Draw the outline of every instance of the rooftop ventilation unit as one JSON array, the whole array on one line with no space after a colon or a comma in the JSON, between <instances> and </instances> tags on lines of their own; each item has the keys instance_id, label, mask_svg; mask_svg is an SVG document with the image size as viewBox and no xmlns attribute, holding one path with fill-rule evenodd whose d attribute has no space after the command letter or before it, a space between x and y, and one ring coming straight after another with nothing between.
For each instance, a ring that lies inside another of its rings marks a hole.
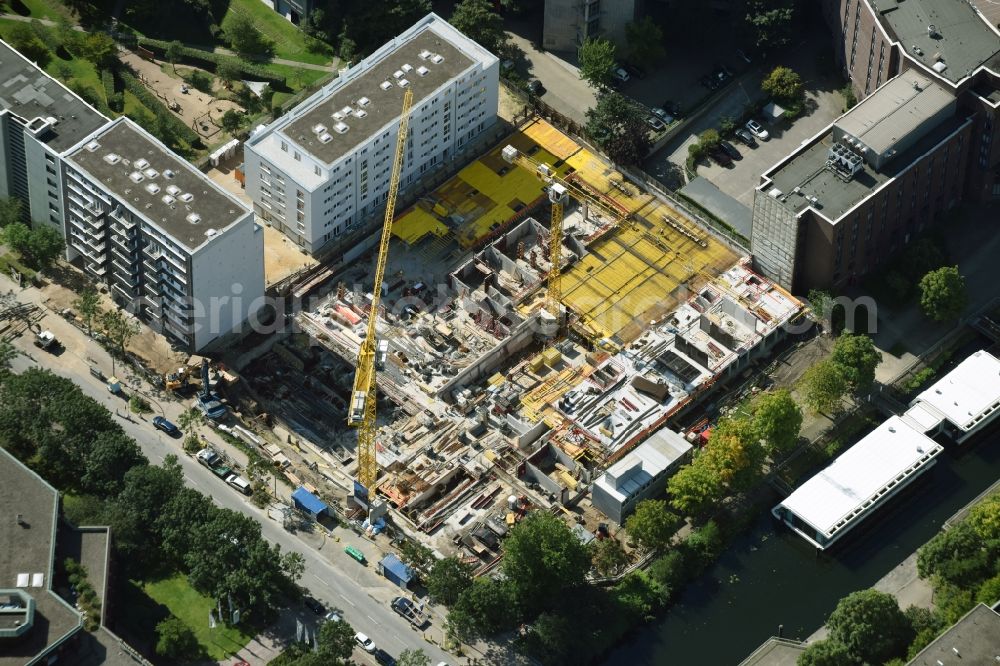
<instances>
[{"instance_id":1,"label":"rooftop ventilation unit","mask_svg":"<svg viewBox=\"0 0 1000 666\"><path fill-rule=\"evenodd\" d=\"M84 147L90 152L94 152L100 148L100 144L96 141L91 141Z\"/></svg>"},{"instance_id":2,"label":"rooftop ventilation unit","mask_svg":"<svg viewBox=\"0 0 1000 666\"><path fill-rule=\"evenodd\" d=\"M321 143L326 144L332 141L332 135L328 133L323 133L318 137Z\"/></svg>"},{"instance_id":3,"label":"rooftop ventilation unit","mask_svg":"<svg viewBox=\"0 0 1000 666\"><path fill-rule=\"evenodd\" d=\"M144 187L149 193L155 195L160 191L160 187L154 183L149 183Z\"/></svg>"},{"instance_id":4,"label":"rooftop ventilation unit","mask_svg":"<svg viewBox=\"0 0 1000 666\"><path fill-rule=\"evenodd\" d=\"M444 61L444 57L439 54L434 54L430 55L430 59L433 63L438 64L442 63Z\"/></svg>"},{"instance_id":5,"label":"rooftop ventilation unit","mask_svg":"<svg viewBox=\"0 0 1000 666\"><path fill-rule=\"evenodd\" d=\"M369 98L365 97L361 97L361 98L357 100L357 104L362 107L366 107L370 105L371 101Z\"/></svg>"},{"instance_id":6,"label":"rooftop ventilation unit","mask_svg":"<svg viewBox=\"0 0 1000 666\"><path fill-rule=\"evenodd\" d=\"M412 72L413 68L410 64L406 63L401 66L401 70L406 73Z\"/></svg>"},{"instance_id":7,"label":"rooftop ventilation unit","mask_svg":"<svg viewBox=\"0 0 1000 666\"><path fill-rule=\"evenodd\" d=\"M218 233L216 229L207 229L205 233L206 236L210 238L214 237L217 233Z\"/></svg>"},{"instance_id":8,"label":"rooftop ventilation unit","mask_svg":"<svg viewBox=\"0 0 1000 666\"><path fill-rule=\"evenodd\" d=\"M201 216L197 213L192 212L186 216L186 220L191 224L199 224L201 221Z\"/></svg>"},{"instance_id":9,"label":"rooftop ventilation unit","mask_svg":"<svg viewBox=\"0 0 1000 666\"><path fill-rule=\"evenodd\" d=\"M393 74L393 77L398 80L404 77L404 72L400 70L396 70Z\"/></svg>"},{"instance_id":10,"label":"rooftop ventilation unit","mask_svg":"<svg viewBox=\"0 0 1000 666\"><path fill-rule=\"evenodd\" d=\"M164 178L171 179L175 177L175 173L173 170L167 169L163 171Z\"/></svg>"},{"instance_id":11,"label":"rooftop ventilation unit","mask_svg":"<svg viewBox=\"0 0 1000 666\"><path fill-rule=\"evenodd\" d=\"M421 76L427 76L429 73L429 69L423 66L419 66L417 69L417 73Z\"/></svg>"},{"instance_id":12,"label":"rooftop ventilation unit","mask_svg":"<svg viewBox=\"0 0 1000 666\"><path fill-rule=\"evenodd\" d=\"M363 118L367 116L368 115L367 111L364 110L359 108L359 109L354 110L353 115L358 118Z\"/></svg>"},{"instance_id":13,"label":"rooftop ventilation unit","mask_svg":"<svg viewBox=\"0 0 1000 666\"><path fill-rule=\"evenodd\" d=\"M133 171L129 176L130 180L135 183L139 183L144 180L144 176L138 171Z\"/></svg>"},{"instance_id":14,"label":"rooftop ventilation unit","mask_svg":"<svg viewBox=\"0 0 1000 666\"><path fill-rule=\"evenodd\" d=\"M944 72L947 68L947 64L944 62L939 60L932 65L932 69L939 74Z\"/></svg>"},{"instance_id":15,"label":"rooftop ventilation unit","mask_svg":"<svg viewBox=\"0 0 1000 666\"><path fill-rule=\"evenodd\" d=\"M134 161L134 167L139 170L144 169L149 166L149 162L145 159L141 158Z\"/></svg>"},{"instance_id":16,"label":"rooftop ventilation unit","mask_svg":"<svg viewBox=\"0 0 1000 666\"><path fill-rule=\"evenodd\" d=\"M349 130L349 126L343 122L339 122L334 125L333 129L340 134L345 134Z\"/></svg>"},{"instance_id":17,"label":"rooftop ventilation unit","mask_svg":"<svg viewBox=\"0 0 1000 666\"><path fill-rule=\"evenodd\" d=\"M407 79L403 78L405 79L400 79L397 83L398 87L404 88L408 86L410 82Z\"/></svg>"},{"instance_id":18,"label":"rooftop ventilation unit","mask_svg":"<svg viewBox=\"0 0 1000 666\"><path fill-rule=\"evenodd\" d=\"M345 117L352 114L353 110L351 106L345 106L340 111Z\"/></svg>"},{"instance_id":19,"label":"rooftop ventilation unit","mask_svg":"<svg viewBox=\"0 0 1000 666\"><path fill-rule=\"evenodd\" d=\"M335 111L332 115L332 116L335 120L340 121L344 119L345 115L340 111Z\"/></svg>"},{"instance_id":20,"label":"rooftop ventilation unit","mask_svg":"<svg viewBox=\"0 0 1000 666\"><path fill-rule=\"evenodd\" d=\"M831 168L836 174L846 179L852 179L863 167L863 158L848 146L841 143L836 143L828 150L827 161L827 166Z\"/></svg>"},{"instance_id":21,"label":"rooftop ventilation unit","mask_svg":"<svg viewBox=\"0 0 1000 666\"><path fill-rule=\"evenodd\" d=\"M159 174L155 169L151 168L146 168L143 172L146 177L151 179L156 178Z\"/></svg>"},{"instance_id":22,"label":"rooftop ventilation unit","mask_svg":"<svg viewBox=\"0 0 1000 666\"><path fill-rule=\"evenodd\" d=\"M121 157L114 153L110 153L105 155L103 159L109 164L114 165L121 161Z\"/></svg>"},{"instance_id":23,"label":"rooftop ventilation unit","mask_svg":"<svg viewBox=\"0 0 1000 666\"><path fill-rule=\"evenodd\" d=\"M933 23L927 26L927 33L929 37L934 38L938 37L938 32L936 27Z\"/></svg>"},{"instance_id":24,"label":"rooftop ventilation unit","mask_svg":"<svg viewBox=\"0 0 1000 666\"><path fill-rule=\"evenodd\" d=\"M185 192L185 193L180 194L179 199L183 202L188 203L193 200L193 195L190 193Z\"/></svg>"},{"instance_id":25,"label":"rooftop ventilation unit","mask_svg":"<svg viewBox=\"0 0 1000 666\"><path fill-rule=\"evenodd\" d=\"M313 133L319 135L324 133L327 131L327 127L322 124L315 124L312 129Z\"/></svg>"},{"instance_id":26,"label":"rooftop ventilation unit","mask_svg":"<svg viewBox=\"0 0 1000 666\"><path fill-rule=\"evenodd\" d=\"M419 56L421 59L426 60L430 58L432 54L429 50L424 49L420 51Z\"/></svg>"},{"instance_id":27,"label":"rooftop ventilation unit","mask_svg":"<svg viewBox=\"0 0 1000 666\"><path fill-rule=\"evenodd\" d=\"M170 206L172 206L176 201L176 199L172 196L168 194L164 195L161 199L164 203Z\"/></svg>"},{"instance_id":28,"label":"rooftop ventilation unit","mask_svg":"<svg viewBox=\"0 0 1000 666\"><path fill-rule=\"evenodd\" d=\"M392 83L388 81L385 81L380 84L380 88L384 91L388 90L392 88Z\"/></svg>"},{"instance_id":29,"label":"rooftop ventilation unit","mask_svg":"<svg viewBox=\"0 0 1000 666\"><path fill-rule=\"evenodd\" d=\"M170 185L165 189L168 193L174 196L178 195L181 191L179 187L175 185Z\"/></svg>"}]
</instances>

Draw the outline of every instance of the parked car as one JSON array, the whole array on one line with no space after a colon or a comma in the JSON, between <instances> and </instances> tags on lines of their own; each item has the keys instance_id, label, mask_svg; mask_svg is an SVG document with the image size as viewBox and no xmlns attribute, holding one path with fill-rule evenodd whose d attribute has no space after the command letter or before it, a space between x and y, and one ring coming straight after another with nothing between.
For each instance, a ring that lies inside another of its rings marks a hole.
<instances>
[{"instance_id":1,"label":"parked car","mask_svg":"<svg viewBox=\"0 0 1000 666\"><path fill-rule=\"evenodd\" d=\"M671 115L675 118L680 118L682 114L680 105L672 99L668 99L663 102L661 106Z\"/></svg>"},{"instance_id":2,"label":"parked car","mask_svg":"<svg viewBox=\"0 0 1000 666\"><path fill-rule=\"evenodd\" d=\"M226 483L239 491L243 494L248 496L252 494L252 487L248 480L247 480L235 473L232 473L224 479Z\"/></svg>"},{"instance_id":3,"label":"parked car","mask_svg":"<svg viewBox=\"0 0 1000 666\"><path fill-rule=\"evenodd\" d=\"M366 559L364 554L360 550L353 546L349 545L345 547L345 552L351 557L360 563L366 564Z\"/></svg>"},{"instance_id":4,"label":"parked car","mask_svg":"<svg viewBox=\"0 0 1000 666\"><path fill-rule=\"evenodd\" d=\"M361 648L370 654L374 654L377 649L373 640L363 633L357 632L355 635L355 640Z\"/></svg>"},{"instance_id":5,"label":"parked car","mask_svg":"<svg viewBox=\"0 0 1000 666\"><path fill-rule=\"evenodd\" d=\"M384 650L380 648L377 648L374 653L375 658L378 663L384 666L395 666L396 660Z\"/></svg>"},{"instance_id":6,"label":"parked car","mask_svg":"<svg viewBox=\"0 0 1000 666\"><path fill-rule=\"evenodd\" d=\"M639 79L644 79L645 75L645 70L639 66L628 63L622 64L622 66L630 76L633 76Z\"/></svg>"},{"instance_id":7,"label":"parked car","mask_svg":"<svg viewBox=\"0 0 1000 666\"><path fill-rule=\"evenodd\" d=\"M542 94L545 92L545 88L539 80L535 79L530 79L527 85L528 91L532 94L537 96Z\"/></svg>"},{"instance_id":8,"label":"parked car","mask_svg":"<svg viewBox=\"0 0 1000 666\"><path fill-rule=\"evenodd\" d=\"M630 76L628 72L622 67L617 67L613 73L613 78L622 84L626 83L630 80Z\"/></svg>"},{"instance_id":9,"label":"parked car","mask_svg":"<svg viewBox=\"0 0 1000 666\"><path fill-rule=\"evenodd\" d=\"M654 116L648 116L646 119L646 123L653 129L657 131L662 131L666 129L666 125L658 118Z\"/></svg>"},{"instance_id":10,"label":"parked car","mask_svg":"<svg viewBox=\"0 0 1000 666\"><path fill-rule=\"evenodd\" d=\"M659 107L651 109L651 110L654 115L660 119L663 123L668 125L674 121L674 117L664 109Z\"/></svg>"},{"instance_id":11,"label":"parked car","mask_svg":"<svg viewBox=\"0 0 1000 666\"><path fill-rule=\"evenodd\" d=\"M715 90L719 87L719 83L717 79L710 75L705 75L700 78L699 81L702 85L710 90Z\"/></svg>"},{"instance_id":12,"label":"parked car","mask_svg":"<svg viewBox=\"0 0 1000 666\"><path fill-rule=\"evenodd\" d=\"M735 131L736 138L745 145L752 148L757 147L757 142L753 134L744 128L740 128Z\"/></svg>"},{"instance_id":13,"label":"parked car","mask_svg":"<svg viewBox=\"0 0 1000 666\"><path fill-rule=\"evenodd\" d=\"M746 123L745 128L751 132L756 138L766 142L769 138L769 134L763 126L755 120L751 119Z\"/></svg>"},{"instance_id":14,"label":"parked car","mask_svg":"<svg viewBox=\"0 0 1000 666\"><path fill-rule=\"evenodd\" d=\"M343 621L341 615L335 611L330 611L324 617L324 621L337 622Z\"/></svg>"},{"instance_id":15,"label":"parked car","mask_svg":"<svg viewBox=\"0 0 1000 666\"><path fill-rule=\"evenodd\" d=\"M709 153L710 157L721 166L728 168L734 164L732 160L721 148L717 147L710 150Z\"/></svg>"},{"instance_id":16,"label":"parked car","mask_svg":"<svg viewBox=\"0 0 1000 666\"><path fill-rule=\"evenodd\" d=\"M181 433L177 426L162 416L157 416L153 418L153 426L172 437L179 437Z\"/></svg>"},{"instance_id":17,"label":"parked car","mask_svg":"<svg viewBox=\"0 0 1000 666\"><path fill-rule=\"evenodd\" d=\"M326 610L322 603L310 596L304 596L303 602L306 607L317 615L323 616Z\"/></svg>"},{"instance_id":18,"label":"parked car","mask_svg":"<svg viewBox=\"0 0 1000 666\"><path fill-rule=\"evenodd\" d=\"M737 56L741 58L745 63L750 64L752 63L752 60L748 54L742 49L737 49L736 52Z\"/></svg>"},{"instance_id":19,"label":"parked car","mask_svg":"<svg viewBox=\"0 0 1000 666\"><path fill-rule=\"evenodd\" d=\"M720 149L724 152L730 157L735 160L742 160L742 155L739 151L734 145L727 141L721 141L719 145Z\"/></svg>"}]
</instances>

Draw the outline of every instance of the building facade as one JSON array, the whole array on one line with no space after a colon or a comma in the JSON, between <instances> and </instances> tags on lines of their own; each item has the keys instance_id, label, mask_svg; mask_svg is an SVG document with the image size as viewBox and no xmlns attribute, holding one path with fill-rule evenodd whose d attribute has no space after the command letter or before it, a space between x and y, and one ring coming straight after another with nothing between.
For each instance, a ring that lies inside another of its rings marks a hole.
<instances>
[{"instance_id":1,"label":"building facade","mask_svg":"<svg viewBox=\"0 0 1000 666\"><path fill-rule=\"evenodd\" d=\"M115 300L184 348L196 352L213 340L237 329L264 304L263 231L245 206L124 116L86 138L66 156L62 181L66 192L65 227L69 258L78 261L89 274L108 285Z\"/></svg>"},{"instance_id":2,"label":"building facade","mask_svg":"<svg viewBox=\"0 0 1000 666\"><path fill-rule=\"evenodd\" d=\"M0 42L0 135L0 197L17 197L22 203L22 221L28 224L46 224L62 233L63 205L64 199L60 174L63 157L69 149L85 137L110 121L4 42Z\"/></svg>"},{"instance_id":3,"label":"building facade","mask_svg":"<svg viewBox=\"0 0 1000 666\"><path fill-rule=\"evenodd\" d=\"M636 19L639 10L640 0L545 0L544 7L543 38L543 49L576 53L580 45L587 39L604 38L614 42L620 49L626 46L625 26Z\"/></svg>"},{"instance_id":4,"label":"building facade","mask_svg":"<svg viewBox=\"0 0 1000 666\"><path fill-rule=\"evenodd\" d=\"M399 191L403 192L420 180L421 176L449 164L458 151L496 123L500 67L497 58L432 13L414 26L341 75L284 116L252 135L245 145L246 191L254 203L255 212L282 232L303 251L313 253L382 210L387 196L404 92L410 88L414 95Z\"/></svg>"},{"instance_id":5,"label":"building facade","mask_svg":"<svg viewBox=\"0 0 1000 666\"><path fill-rule=\"evenodd\" d=\"M751 246L757 270L793 293L805 293L814 288L843 288L870 272L962 200L972 157L977 149L974 114L941 85L913 69L906 71L886 84L764 174L754 196Z\"/></svg>"}]
</instances>

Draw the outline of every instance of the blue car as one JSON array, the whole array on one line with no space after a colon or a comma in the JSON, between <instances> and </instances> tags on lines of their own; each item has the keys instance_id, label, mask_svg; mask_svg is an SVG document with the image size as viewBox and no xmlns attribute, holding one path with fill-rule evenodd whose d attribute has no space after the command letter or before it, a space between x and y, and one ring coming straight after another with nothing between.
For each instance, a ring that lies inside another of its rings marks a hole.
<instances>
[{"instance_id":1,"label":"blue car","mask_svg":"<svg viewBox=\"0 0 1000 666\"><path fill-rule=\"evenodd\" d=\"M180 430L172 423L163 417L161 415L153 418L153 426L161 430L172 437L180 437Z\"/></svg>"}]
</instances>

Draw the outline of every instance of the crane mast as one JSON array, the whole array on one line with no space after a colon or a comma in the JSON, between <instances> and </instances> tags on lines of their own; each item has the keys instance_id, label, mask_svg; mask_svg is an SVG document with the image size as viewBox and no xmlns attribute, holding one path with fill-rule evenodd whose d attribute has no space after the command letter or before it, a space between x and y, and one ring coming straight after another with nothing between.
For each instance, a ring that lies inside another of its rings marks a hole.
<instances>
[{"instance_id":1,"label":"crane mast","mask_svg":"<svg viewBox=\"0 0 1000 666\"><path fill-rule=\"evenodd\" d=\"M376 375L377 319L394 215L395 204L399 187L413 94L408 88L404 95L400 122L387 197L383 226L377 255L371 305L367 325L367 333L360 346L347 421L349 426L358 427L358 481L367 490L369 507L375 498L375 489L378 473L376 454Z\"/></svg>"}]
</instances>

